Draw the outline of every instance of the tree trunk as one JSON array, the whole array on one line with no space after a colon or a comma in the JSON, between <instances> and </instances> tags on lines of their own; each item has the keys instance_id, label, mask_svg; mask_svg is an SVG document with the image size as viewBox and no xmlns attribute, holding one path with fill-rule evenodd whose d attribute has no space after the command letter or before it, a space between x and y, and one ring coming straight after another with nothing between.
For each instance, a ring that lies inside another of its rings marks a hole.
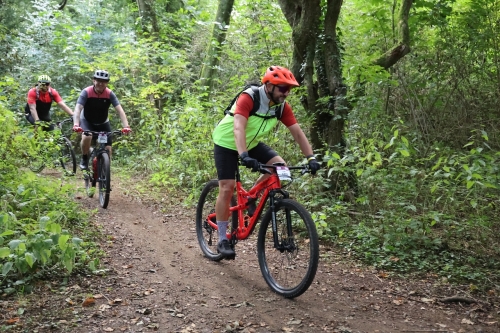
<instances>
[{"instance_id":1,"label":"tree trunk","mask_svg":"<svg viewBox=\"0 0 500 333\"><path fill-rule=\"evenodd\" d=\"M60 10L63 10L66 4L67 4L67 0L62 0L61 4L60 2L58 9ZM1 2L0 0L0 4L1 6Z\"/></svg>"},{"instance_id":2,"label":"tree trunk","mask_svg":"<svg viewBox=\"0 0 500 333\"><path fill-rule=\"evenodd\" d=\"M349 114L350 108L346 98L348 88L343 84L342 75L342 61L336 31L343 0L326 0L326 7L320 8L320 0L279 0L280 6L288 22L292 28L292 35L294 47L293 54L292 70L295 76L299 79L299 83L306 85L307 95L303 100L304 108L314 117L310 133L311 143L316 151L325 148L330 151L334 151L342 156L345 148L344 127ZM410 51L409 42L410 42L408 22L409 11L414 0L401 0L401 6L399 14L399 38L398 45L378 59L375 63L386 69L392 66ZM350 175L346 181L350 188L356 188L355 176ZM324 29L322 31L319 22L323 22ZM327 102L319 103L320 99ZM317 81L312 81L315 76ZM330 188L335 189L336 185Z\"/></svg>"},{"instance_id":3,"label":"tree trunk","mask_svg":"<svg viewBox=\"0 0 500 333\"><path fill-rule=\"evenodd\" d=\"M385 69L389 69L407 54L410 52L410 40L409 27L408 23L409 15L410 10L414 0L402 0L401 7L399 13L399 22L398 27L399 39L398 44L391 50L390 50L375 61L375 64L380 66Z\"/></svg>"},{"instance_id":4,"label":"tree trunk","mask_svg":"<svg viewBox=\"0 0 500 333\"><path fill-rule=\"evenodd\" d=\"M142 29L144 33L157 34L159 31L159 27L157 22L156 15L153 8L154 0L137 0L137 4L139 9L139 14L141 18L141 23Z\"/></svg>"},{"instance_id":5,"label":"tree trunk","mask_svg":"<svg viewBox=\"0 0 500 333\"><path fill-rule=\"evenodd\" d=\"M209 45L205 58L201 74L201 78L202 86L206 87L208 91L207 99L213 86L213 78L217 69L222 48L222 45L226 38L226 33L229 26L231 13L233 8L234 0L220 0L213 29L211 42Z\"/></svg>"},{"instance_id":6,"label":"tree trunk","mask_svg":"<svg viewBox=\"0 0 500 333\"><path fill-rule=\"evenodd\" d=\"M169 0L165 7L165 11L168 13L174 13L178 11L182 8L184 8L184 4L182 0Z\"/></svg>"}]
</instances>

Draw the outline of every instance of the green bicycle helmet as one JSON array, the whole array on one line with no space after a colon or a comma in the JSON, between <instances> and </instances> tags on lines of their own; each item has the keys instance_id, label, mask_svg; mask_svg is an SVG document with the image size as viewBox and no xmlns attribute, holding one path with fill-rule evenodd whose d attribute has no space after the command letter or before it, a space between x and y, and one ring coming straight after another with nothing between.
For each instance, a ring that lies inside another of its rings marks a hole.
<instances>
[{"instance_id":1,"label":"green bicycle helmet","mask_svg":"<svg viewBox=\"0 0 500 333\"><path fill-rule=\"evenodd\" d=\"M43 83L49 83L51 82L51 78L47 75L40 75L38 78L38 82Z\"/></svg>"}]
</instances>

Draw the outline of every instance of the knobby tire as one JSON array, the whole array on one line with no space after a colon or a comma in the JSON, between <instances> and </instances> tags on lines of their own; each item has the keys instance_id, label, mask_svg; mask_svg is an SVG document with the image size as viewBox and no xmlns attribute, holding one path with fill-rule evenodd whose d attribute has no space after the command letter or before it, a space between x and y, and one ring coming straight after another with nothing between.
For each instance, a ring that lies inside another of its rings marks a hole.
<instances>
[{"instance_id":1,"label":"knobby tire","mask_svg":"<svg viewBox=\"0 0 500 333\"><path fill-rule=\"evenodd\" d=\"M257 252L260 269L267 284L274 292L287 298L293 298L299 296L307 290L313 281L316 273L319 259L319 250L318 237L315 225L309 213L302 205L291 199L281 199L275 203L278 243L281 248L276 249L273 238L272 223L272 210L268 210L262 220L258 235Z\"/></svg>"},{"instance_id":2,"label":"knobby tire","mask_svg":"<svg viewBox=\"0 0 500 333\"><path fill-rule=\"evenodd\" d=\"M218 230L210 226L207 221L208 214L215 212L215 205L219 190L218 180L212 180L206 183L200 195L196 212L196 230L198 242L203 253L207 258L213 261L219 261L223 259L222 255L217 250L217 246L219 238L218 234ZM237 221L238 217L237 211L233 211L229 218L228 232L235 221ZM236 205L236 199L234 194L231 201L231 205Z\"/></svg>"},{"instance_id":3,"label":"knobby tire","mask_svg":"<svg viewBox=\"0 0 500 333\"><path fill-rule=\"evenodd\" d=\"M76 172L77 164L76 160L76 156L71 143L66 137L62 137L60 147L60 162L62 167L65 171L66 174L70 175L74 175Z\"/></svg>"},{"instance_id":4,"label":"knobby tire","mask_svg":"<svg viewBox=\"0 0 500 333\"><path fill-rule=\"evenodd\" d=\"M109 201L111 187L110 186L110 161L108 153L102 153L98 158L98 173L99 195L99 201L102 208L107 208Z\"/></svg>"}]
</instances>

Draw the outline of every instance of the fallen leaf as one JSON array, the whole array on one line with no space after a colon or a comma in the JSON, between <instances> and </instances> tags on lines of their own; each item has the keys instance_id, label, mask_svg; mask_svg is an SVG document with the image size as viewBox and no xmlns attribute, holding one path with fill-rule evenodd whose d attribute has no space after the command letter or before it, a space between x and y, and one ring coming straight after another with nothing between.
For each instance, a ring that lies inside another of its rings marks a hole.
<instances>
[{"instance_id":1,"label":"fallen leaf","mask_svg":"<svg viewBox=\"0 0 500 333\"><path fill-rule=\"evenodd\" d=\"M431 303L435 302L435 299L429 298L421 298L421 300L422 302Z\"/></svg>"},{"instance_id":2,"label":"fallen leaf","mask_svg":"<svg viewBox=\"0 0 500 333\"><path fill-rule=\"evenodd\" d=\"M107 327L108 328L104 328L103 331L108 332L112 332L115 330L113 328Z\"/></svg>"},{"instance_id":3,"label":"fallen leaf","mask_svg":"<svg viewBox=\"0 0 500 333\"><path fill-rule=\"evenodd\" d=\"M396 299L392 301L394 302L393 303L397 305L402 305L404 302L404 300L400 299Z\"/></svg>"},{"instance_id":4,"label":"fallen leaf","mask_svg":"<svg viewBox=\"0 0 500 333\"><path fill-rule=\"evenodd\" d=\"M99 299L105 297L101 294L97 294L93 296L95 300L96 299Z\"/></svg>"},{"instance_id":5,"label":"fallen leaf","mask_svg":"<svg viewBox=\"0 0 500 333\"><path fill-rule=\"evenodd\" d=\"M68 304L73 305L74 305L74 303L70 298L66 298L65 300Z\"/></svg>"},{"instance_id":6,"label":"fallen leaf","mask_svg":"<svg viewBox=\"0 0 500 333\"><path fill-rule=\"evenodd\" d=\"M88 297L90 298L85 299L83 303L82 304L83 307L87 307L91 306L95 304L95 299L92 297Z\"/></svg>"},{"instance_id":7,"label":"fallen leaf","mask_svg":"<svg viewBox=\"0 0 500 333\"><path fill-rule=\"evenodd\" d=\"M148 308L143 308L145 309L139 309L135 311L139 313L140 313L144 315L148 315L152 313L152 310Z\"/></svg>"},{"instance_id":8,"label":"fallen leaf","mask_svg":"<svg viewBox=\"0 0 500 333\"><path fill-rule=\"evenodd\" d=\"M117 304L122 302L122 299L118 298L115 299L108 302L109 305L119 305Z\"/></svg>"},{"instance_id":9,"label":"fallen leaf","mask_svg":"<svg viewBox=\"0 0 500 333\"><path fill-rule=\"evenodd\" d=\"M19 317L15 317L10 319L9 319L4 322L8 325L13 325L17 323L20 319Z\"/></svg>"},{"instance_id":10,"label":"fallen leaf","mask_svg":"<svg viewBox=\"0 0 500 333\"><path fill-rule=\"evenodd\" d=\"M463 319L462 319L461 323L464 324L473 325L475 324L471 321L465 318Z\"/></svg>"},{"instance_id":11,"label":"fallen leaf","mask_svg":"<svg viewBox=\"0 0 500 333\"><path fill-rule=\"evenodd\" d=\"M112 307L106 304L101 304L99 307L99 309L101 312L111 308Z\"/></svg>"}]
</instances>

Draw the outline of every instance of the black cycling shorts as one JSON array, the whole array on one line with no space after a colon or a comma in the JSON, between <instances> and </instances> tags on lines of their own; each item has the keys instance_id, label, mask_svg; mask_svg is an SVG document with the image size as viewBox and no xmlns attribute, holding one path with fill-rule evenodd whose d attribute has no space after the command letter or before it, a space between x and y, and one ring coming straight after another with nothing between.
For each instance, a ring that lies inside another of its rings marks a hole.
<instances>
[{"instance_id":1,"label":"black cycling shorts","mask_svg":"<svg viewBox=\"0 0 500 333\"><path fill-rule=\"evenodd\" d=\"M85 132L86 130L99 132L100 131L111 132L111 126L109 121L102 124L93 124L89 122L86 119L82 118L80 120L80 126ZM112 145L112 134L109 134L108 137L107 145L110 146ZM93 139L97 139L97 135L93 135Z\"/></svg>"},{"instance_id":2,"label":"black cycling shorts","mask_svg":"<svg viewBox=\"0 0 500 333\"><path fill-rule=\"evenodd\" d=\"M219 180L235 179L235 174L238 167L239 158L238 151L226 148L214 144L214 156L217 173ZM260 141L257 146L248 151L250 157L257 159L260 163L265 164L269 162L274 157L278 156L277 152L275 151L265 144Z\"/></svg>"}]
</instances>

